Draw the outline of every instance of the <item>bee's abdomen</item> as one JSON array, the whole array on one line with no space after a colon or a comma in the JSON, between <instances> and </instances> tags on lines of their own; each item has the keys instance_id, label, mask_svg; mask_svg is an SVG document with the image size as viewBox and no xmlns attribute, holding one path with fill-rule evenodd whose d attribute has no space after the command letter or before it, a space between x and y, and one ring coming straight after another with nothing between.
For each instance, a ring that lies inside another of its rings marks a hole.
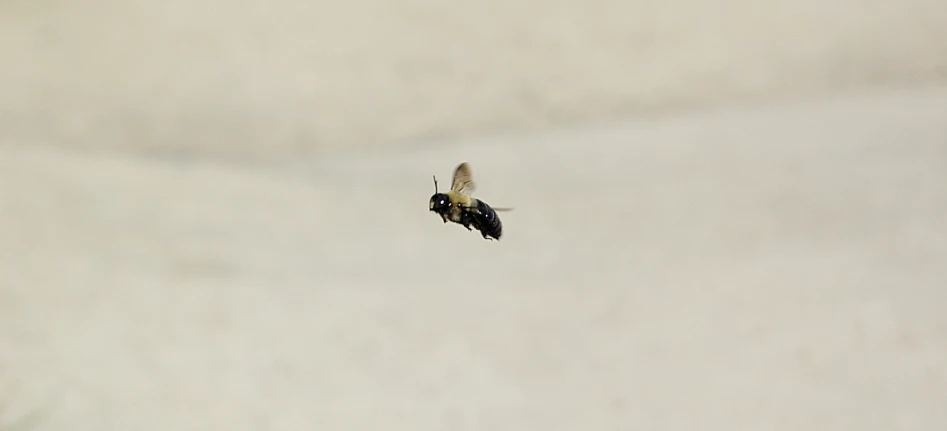
<instances>
[{"instance_id":1,"label":"bee's abdomen","mask_svg":"<svg viewBox=\"0 0 947 431\"><path fill-rule=\"evenodd\" d=\"M502 236L502 223L494 210L488 204L478 200L477 204L478 222L481 232L485 237L488 236L498 239Z\"/></svg>"}]
</instances>

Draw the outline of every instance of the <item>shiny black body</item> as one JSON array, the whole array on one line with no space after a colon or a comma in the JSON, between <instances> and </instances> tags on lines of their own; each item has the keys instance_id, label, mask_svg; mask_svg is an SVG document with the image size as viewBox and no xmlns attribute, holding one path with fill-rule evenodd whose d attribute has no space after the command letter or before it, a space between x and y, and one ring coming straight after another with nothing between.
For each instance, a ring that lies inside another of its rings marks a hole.
<instances>
[{"instance_id":1,"label":"shiny black body","mask_svg":"<svg viewBox=\"0 0 947 431\"><path fill-rule=\"evenodd\" d=\"M490 237L499 240L502 234L502 224L494 209L483 201L477 200L477 207L476 212L467 211L465 214L470 214L473 226L480 231L484 239L490 239Z\"/></svg>"},{"instance_id":2,"label":"shiny black body","mask_svg":"<svg viewBox=\"0 0 947 431\"><path fill-rule=\"evenodd\" d=\"M475 199L476 207L461 207L459 213L460 220L453 220L452 216L454 208L448 196L442 193L437 193L431 196L429 203L430 211L435 212L445 217L445 223L449 219L465 227L469 230L476 229L480 232L484 239L499 239L502 234L502 224L494 209L482 201Z\"/></svg>"}]
</instances>

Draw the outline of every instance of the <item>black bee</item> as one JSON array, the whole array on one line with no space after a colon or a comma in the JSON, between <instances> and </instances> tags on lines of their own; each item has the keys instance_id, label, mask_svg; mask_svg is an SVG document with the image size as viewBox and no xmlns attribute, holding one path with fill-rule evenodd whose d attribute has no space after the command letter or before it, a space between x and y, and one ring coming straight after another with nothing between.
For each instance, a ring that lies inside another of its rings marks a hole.
<instances>
[{"instance_id":1,"label":"black bee","mask_svg":"<svg viewBox=\"0 0 947 431\"><path fill-rule=\"evenodd\" d=\"M502 224L496 213L498 211L509 211L509 208L493 208L481 200L471 196L476 189L468 163L464 162L455 167L451 189L445 193L439 193L437 185L436 176L434 177L435 193L429 200L429 210L438 214L446 224L448 220L461 225L469 230L476 229L480 232L484 239L490 240L495 239L499 240L502 234Z\"/></svg>"}]
</instances>

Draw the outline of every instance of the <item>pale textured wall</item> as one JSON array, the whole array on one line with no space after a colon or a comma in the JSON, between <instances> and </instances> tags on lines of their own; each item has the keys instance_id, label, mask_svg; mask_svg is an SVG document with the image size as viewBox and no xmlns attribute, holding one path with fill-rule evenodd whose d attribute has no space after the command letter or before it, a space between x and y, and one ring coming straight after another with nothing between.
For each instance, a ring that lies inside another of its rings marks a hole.
<instances>
[{"instance_id":1,"label":"pale textured wall","mask_svg":"<svg viewBox=\"0 0 947 431\"><path fill-rule=\"evenodd\" d=\"M110 155L77 155L57 150L0 147L0 403L0 425L33 411L41 425L28 431L575 431L579 430L834 431L947 430L947 313L947 224L947 87L922 91L711 113L652 123L509 139L477 139L463 145L336 158L311 163L298 172L235 164L187 163ZM443 175L460 159L472 160L481 198L516 210L502 215L505 233L500 242L488 242L427 212L431 173Z\"/></svg>"},{"instance_id":2,"label":"pale textured wall","mask_svg":"<svg viewBox=\"0 0 947 431\"><path fill-rule=\"evenodd\" d=\"M920 82L944 80L947 53L945 0L876 3L851 0L754 1L699 2L574 2L555 10L539 0L440 3L397 0L262 2L254 9L219 0L103 1L2 0L0 4L0 423L0 428L33 411L37 431L375 430L398 431L753 430L947 430L947 314L947 224L947 86ZM504 240L490 243L427 212L432 173L444 178L461 159L472 163L482 199L516 209L503 215ZM788 104L782 102L582 128L409 143L510 127L541 128L563 120L599 119L718 102L842 91L872 84L921 87ZM311 156L317 160L266 166L125 156L118 149L250 160Z\"/></svg>"},{"instance_id":3,"label":"pale textured wall","mask_svg":"<svg viewBox=\"0 0 947 431\"><path fill-rule=\"evenodd\" d=\"M3 143L54 143L87 148L115 148L253 158L278 157L356 147L396 145L407 140L438 138L505 128L526 128L741 97L766 97L880 84L941 80L947 75L947 38L942 28L947 16L947 2L940 0L796 2L744 0L710 2L678 0L549 2L540 0L459 2L424 0L291 1L227 2L216 0L89 0L65 6L61 2L17 0L0 3L0 138Z\"/></svg>"}]
</instances>

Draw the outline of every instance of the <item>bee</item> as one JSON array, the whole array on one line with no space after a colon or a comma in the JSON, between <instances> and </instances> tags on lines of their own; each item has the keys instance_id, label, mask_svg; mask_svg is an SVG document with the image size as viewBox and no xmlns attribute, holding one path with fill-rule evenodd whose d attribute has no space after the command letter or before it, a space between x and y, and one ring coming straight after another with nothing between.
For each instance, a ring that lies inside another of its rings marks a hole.
<instances>
[{"instance_id":1,"label":"bee","mask_svg":"<svg viewBox=\"0 0 947 431\"><path fill-rule=\"evenodd\" d=\"M500 211L510 211L510 208L493 208L483 201L472 196L476 189L476 184L473 180L471 170L467 162L462 162L454 170L451 188L445 193L439 193L436 177L434 175L435 194L429 199L429 210L438 214L445 224L449 221L459 224L470 230L477 229L486 240L500 239L502 232L502 223L496 213Z\"/></svg>"}]
</instances>

